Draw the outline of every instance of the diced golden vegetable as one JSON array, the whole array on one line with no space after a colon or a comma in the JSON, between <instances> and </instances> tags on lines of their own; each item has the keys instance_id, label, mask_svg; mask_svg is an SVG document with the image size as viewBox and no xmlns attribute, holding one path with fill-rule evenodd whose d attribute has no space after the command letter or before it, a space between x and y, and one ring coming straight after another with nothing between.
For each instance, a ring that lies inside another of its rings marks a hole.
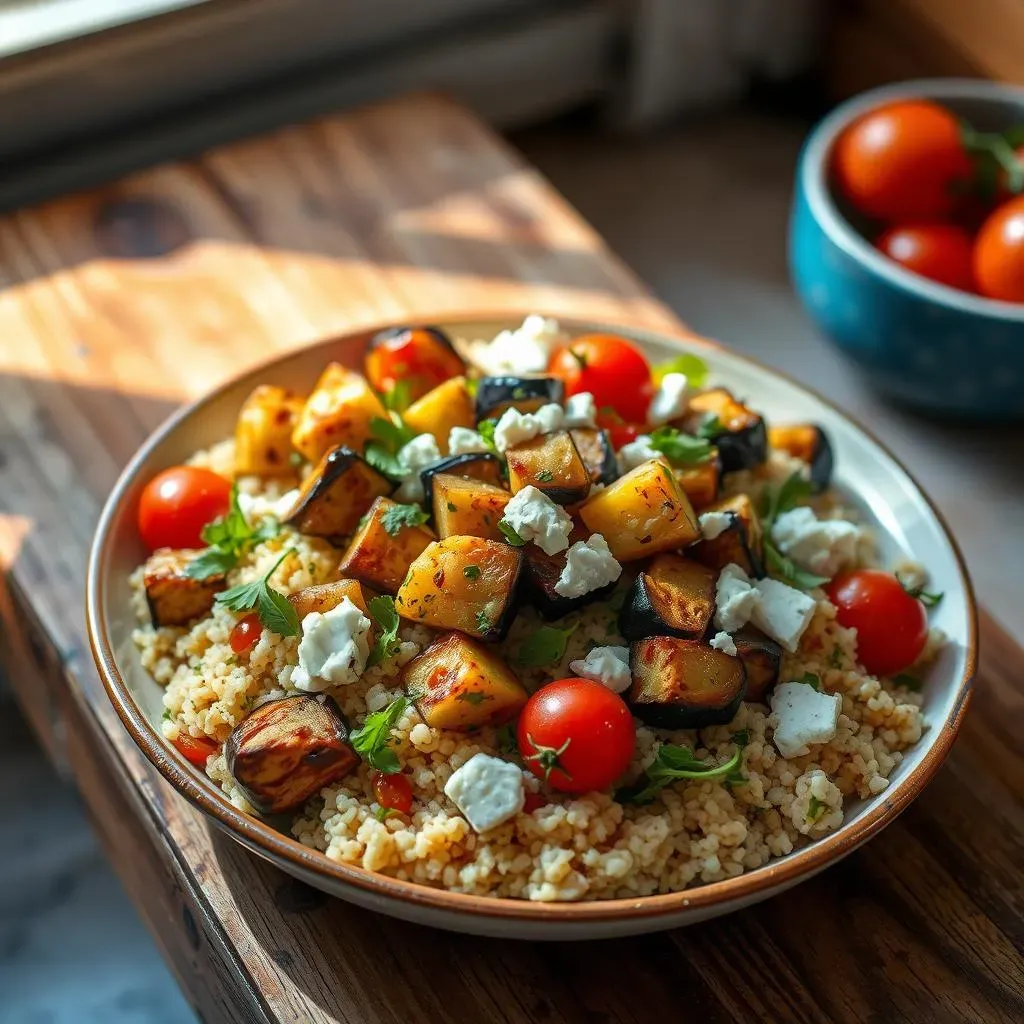
<instances>
[{"instance_id":1,"label":"diced golden vegetable","mask_svg":"<svg viewBox=\"0 0 1024 1024\"><path fill-rule=\"evenodd\" d=\"M462 535L484 538L500 542L504 538L497 526L512 495L509 491L478 480L459 477L443 473L433 476L433 508L434 522L440 538Z\"/></svg>"},{"instance_id":2,"label":"diced golden vegetable","mask_svg":"<svg viewBox=\"0 0 1024 1024\"><path fill-rule=\"evenodd\" d=\"M361 453L371 436L371 421L375 418L385 418L386 413L379 399L362 376L336 363L331 363L324 371L315 388L303 407L292 435L292 444L310 462L316 463L329 449L342 445Z\"/></svg>"},{"instance_id":3,"label":"diced golden vegetable","mask_svg":"<svg viewBox=\"0 0 1024 1024\"><path fill-rule=\"evenodd\" d=\"M731 519L730 526L713 539L704 539L693 546L689 553L697 561L713 569L720 569L732 563L739 565L748 575L759 576L763 574L763 533L758 515L749 496L745 494L739 494L704 508L704 513L719 512L729 515Z\"/></svg>"},{"instance_id":4,"label":"diced golden vegetable","mask_svg":"<svg viewBox=\"0 0 1024 1024\"><path fill-rule=\"evenodd\" d=\"M708 631L715 611L717 572L673 553L663 553L655 558L644 572L639 573L620 614L620 631L627 640L637 640L648 636L667 635L700 640Z\"/></svg>"},{"instance_id":5,"label":"diced golden vegetable","mask_svg":"<svg viewBox=\"0 0 1024 1024\"><path fill-rule=\"evenodd\" d=\"M675 476L696 511L702 511L718 498L722 474L722 466L718 451L715 447L709 458L702 462L674 469Z\"/></svg>"},{"instance_id":6,"label":"diced golden vegetable","mask_svg":"<svg viewBox=\"0 0 1024 1024\"><path fill-rule=\"evenodd\" d=\"M564 505L573 505L585 499L591 487L590 475L568 431L559 430L532 439L509 448L506 454L510 488L513 494L529 486L535 486L554 502Z\"/></svg>"},{"instance_id":7,"label":"diced golden vegetable","mask_svg":"<svg viewBox=\"0 0 1024 1024\"><path fill-rule=\"evenodd\" d=\"M429 433L435 437L442 454L447 454L449 433L453 427L475 428L476 422L474 401L468 390L465 378L459 375L434 388L411 405L403 414L404 423L418 434Z\"/></svg>"},{"instance_id":8,"label":"diced golden vegetable","mask_svg":"<svg viewBox=\"0 0 1024 1024\"><path fill-rule=\"evenodd\" d=\"M369 615L367 598L359 581L352 579L342 579L333 582L314 585L304 588L289 595L288 599L292 604L300 621L311 612L324 613L338 606L346 596L366 615Z\"/></svg>"},{"instance_id":9,"label":"diced golden vegetable","mask_svg":"<svg viewBox=\"0 0 1024 1024\"><path fill-rule=\"evenodd\" d=\"M304 399L292 392L274 385L260 385L248 396L238 416L235 433L235 471L238 476L249 474L268 477L292 474L294 470L290 458L293 452L292 433L304 404Z\"/></svg>"},{"instance_id":10,"label":"diced golden vegetable","mask_svg":"<svg viewBox=\"0 0 1024 1024\"><path fill-rule=\"evenodd\" d=\"M152 621L155 626L182 626L210 612L216 594L225 588L225 578L222 573L199 580L188 576L186 570L189 563L201 553L197 550L182 550L163 548L154 552L145 563L143 574L147 601Z\"/></svg>"},{"instance_id":11,"label":"diced golden vegetable","mask_svg":"<svg viewBox=\"0 0 1024 1024\"><path fill-rule=\"evenodd\" d=\"M602 534L616 559L624 561L642 558L667 550L678 549L690 543L700 535L693 509L668 466L660 460L652 460L642 464L602 490L592 494L579 510L579 515L590 531Z\"/></svg>"},{"instance_id":12,"label":"diced golden vegetable","mask_svg":"<svg viewBox=\"0 0 1024 1024\"><path fill-rule=\"evenodd\" d=\"M433 486L434 478L442 474L482 481L504 490L503 462L495 455L488 452L476 452L450 456L423 469L420 476L425 495L425 503L428 510L432 510L434 501Z\"/></svg>"},{"instance_id":13,"label":"diced golden vegetable","mask_svg":"<svg viewBox=\"0 0 1024 1024\"><path fill-rule=\"evenodd\" d=\"M321 789L346 775L358 766L360 759L348 741L349 727L344 715L331 697L319 694L284 697L260 705L232 731L224 747L227 768L254 807L266 814L280 813L304 803Z\"/></svg>"},{"instance_id":14,"label":"diced golden vegetable","mask_svg":"<svg viewBox=\"0 0 1024 1024\"><path fill-rule=\"evenodd\" d=\"M413 563L396 596L395 608L404 618L440 629L454 629L482 639L497 640L504 636L513 617L515 593L522 567L522 554L510 545L468 536L451 536L428 546Z\"/></svg>"},{"instance_id":15,"label":"diced golden vegetable","mask_svg":"<svg viewBox=\"0 0 1024 1024\"><path fill-rule=\"evenodd\" d=\"M767 459L767 431L763 418L738 400L725 388L715 388L695 395L690 400L687 413L680 424L685 431L695 434L705 430L712 419L718 423L718 432L712 434L725 471L752 469Z\"/></svg>"},{"instance_id":16,"label":"diced golden vegetable","mask_svg":"<svg viewBox=\"0 0 1024 1024\"><path fill-rule=\"evenodd\" d=\"M458 632L451 632L442 636L403 669L403 680L406 690L426 724L441 729L464 730L502 723L511 719L527 702L529 695L512 671L495 653Z\"/></svg>"},{"instance_id":17,"label":"diced golden vegetable","mask_svg":"<svg viewBox=\"0 0 1024 1024\"><path fill-rule=\"evenodd\" d=\"M408 526L395 519L395 510L403 508L389 498L377 497L374 502L363 524L350 541L338 571L377 590L394 594L415 558L435 539L433 531L422 525Z\"/></svg>"},{"instance_id":18,"label":"diced golden vegetable","mask_svg":"<svg viewBox=\"0 0 1024 1024\"><path fill-rule=\"evenodd\" d=\"M807 463L810 468L810 478L815 490L820 491L827 489L831 482L834 460L831 443L825 431L817 424L795 424L769 427L768 432L768 440L771 448L783 451Z\"/></svg>"}]
</instances>

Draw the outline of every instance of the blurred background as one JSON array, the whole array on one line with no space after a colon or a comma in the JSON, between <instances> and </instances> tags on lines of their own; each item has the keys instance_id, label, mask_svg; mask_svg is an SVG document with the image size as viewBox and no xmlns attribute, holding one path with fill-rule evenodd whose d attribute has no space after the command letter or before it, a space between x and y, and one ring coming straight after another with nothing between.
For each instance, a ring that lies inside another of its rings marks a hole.
<instances>
[{"instance_id":1,"label":"blurred background","mask_svg":"<svg viewBox=\"0 0 1024 1024\"><path fill-rule=\"evenodd\" d=\"M921 417L879 396L822 338L793 293L787 269L787 226L799 149L811 125L840 101L872 86L926 75L1024 81L1024 3L999 0L371 0L0 0L0 208L6 211L234 138L413 89L444 89L476 110L539 168L639 275L689 326L791 373L829 395L887 441L931 492L957 532L987 607L1018 640L1024 640L1019 580L1024 576L1024 545L1005 528L1024 512L1020 467L1024 448L1020 426L965 426L936 413ZM7 692L0 691L0 778L25 780L0 792L0 1024L179 1023L194 1019L97 847L71 785L59 778L38 751ZM59 829L63 839L39 852L22 842L25 831Z\"/></svg>"}]
</instances>

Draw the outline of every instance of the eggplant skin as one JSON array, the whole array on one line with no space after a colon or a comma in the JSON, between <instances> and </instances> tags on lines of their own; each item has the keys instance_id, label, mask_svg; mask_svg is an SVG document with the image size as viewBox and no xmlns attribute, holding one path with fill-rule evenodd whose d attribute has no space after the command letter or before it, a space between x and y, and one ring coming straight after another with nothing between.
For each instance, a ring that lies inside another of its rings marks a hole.
<instances>
[{"instance_id":1,"label":"eggplant skin","mask_svg":"<svg viewBox=\"0 0 1024 1024\"><path fill-rule=\"evenodd\" d=\"M766 461L768 452L768 437L766 425L762 417L734 398L730 392L723 388L715 388L694 396L690 401L689 410L681 423L683 429L691 433L697 433L707 416L714 415L719 419L722 430L714 436L714 443L718 450L724 472L752 469Z\"/></svg>"},{"instance_id":2,"label":"eggplant skin","mask_svg":"<svg viewBox=\"0 0 1024 1024\"><path fill-rule=\"evenodd\" d=\"M524 558L524 592L528 602L548 621L556 620L608 596L618 584L613 583L578 597L571 598L557 593L554 589L566 564L566 551L549 555L535 544L531 543L521 548ZM580 525L576 523L569 539L570 545L586 540L590 534Z\"/></svg>"},{"instance_id":3,"label":"eggplant skin","mask_svg":"<svg viewBox=\"0 0 1024 1024\"><path fill-rule=\"evenodd\" d=\"M772 426L767 433L770 447L783 451L807 463L810 469L810 480L815 491L819 493L827 490L831 483L834 466L834 457L831 442L825 430L816 424L799 424Z\"/></svg>"},{"instance_id":4,"label":"eggplant skin","mask_svg":"<svg viewBox=\"0 0 1024 1024\"><path fill-rule=\"evenodd\" d=\"M779 644L753 627L748 627L734 634L733 639L740 659L743 663L746 671L747 685L746 700L757 703L766 704L769 693L778 682L783 654L783 649Z\"/></svg>"},{"instance_id":5,"label":"eggplant skin","mask_svg":"<svg viewBox=\"0 0 1024 1024\"><path fill-rule=\"evenodd\" d=\"M195 550L162 548L154 552L146 562L143 571L145 594L153 626L183 626L210 613L216 594L225 589L225 574L218 574L202 579L192 578L187 573L187 565L202 552Z\"/></svg>"},{"instance_id":6,"label":"eggplant skin","mask_svg":"<svg viewBox=\"0 0 1024 1024\"><path fill-rule=\"evenodd\" d=\"M603 429L587 428L572 428L569 432L590 475L592 484L608 485L614 482L620 474L615 450L612 444L609 432Z\"/></svg>"},{"instance_id":7,"label":"eggplant skin","mask_svg":"<svg viewBox=\"0 0 1024 1024\"><path fill-rule=\"evenodd\" d=\"M335 701L326 694L289 696L261 704L231 732L224 749L228 770L253 806L263 814L275 814L300 806L322 789L351 772L360 764L360 758L349 742L349 724Z\"/></svg>"},{"instance_id":8,"label":"eggplant skin","mask_svg":"<svg viewBox=\"0 0 1024 1024\"><path fill-rule=\"evenodd\" d=\"M677 555L665 553L656 557L647 569L638 575L620 613L619 626L622 636L631 641L659 635L695 640L701 639L708 633L715 610L717 572Z\"/></svg>"},{"instance_id":9,"label":"eggplant skin","mask_svg":"<svg viewBox=\"0 0 1024 1024\"><path fill-rule=\"evenodd\" d=\"M715 538L701 540L689 549L690 557L712 569L721 569L730 564L737 564L751 576L760 577L764 575L764 544L763 531L758 514L749 496L745 494L738 494L707 507L704 512L719 512L729 515L731 519L730 525Z\"/></svg>"},{"instance_id":10,"label":"eggplant skin","mask_svg":"<svg viewBox=\"0 0 1024 1024\"><path fill-rule=\"evenodd\" d=\"M564 397L564 383L558 378L541 376L537 377L492 376L481 378L478 383L476 401L476 413L478 422L490 418L497 419L509 408L515 408L524 413L534 412L544 405L553 403L562 404Z\"/></svg>"},{"instance_id":11,"label":"eggplant skin","mask_svg":"<svg viewBox=\"0 0 1024 1024\"><path fill-rule=\"evenodd\" d=\"M425 496L425 506L428 511L432 509L434 501L434 479L439 473L479 480L494 486L503 486L503 470L501 461L494 453L479 453L466 453L450 456L421 470L420 477Z\"/></svg>"}]
</instances>

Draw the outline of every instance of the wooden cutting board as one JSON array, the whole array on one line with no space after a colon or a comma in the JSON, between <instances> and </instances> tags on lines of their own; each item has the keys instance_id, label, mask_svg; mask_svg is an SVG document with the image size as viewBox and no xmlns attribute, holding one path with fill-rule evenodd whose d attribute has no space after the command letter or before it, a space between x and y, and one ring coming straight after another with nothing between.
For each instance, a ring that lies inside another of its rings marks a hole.
<instances>
[{"instance_id":1,"label":"wooden cutting board","mask_svg":"<svg viewBox=\"0 0 1024 1024\"><path fill-rule=\"evenodd\" d=\"M881 837L830 871L781 897L727 918L659 936L593 944L522 944L439 933L360 911L291 880L212 830L142 759L110 709L85 648L82 606L86 552L101 502L130 453L176 405L273 352L386 319L412 320L470 309L540 310L668 327L679 326L557 193L471 115L444 100L421 95L237 144L0 220L0 537L4 654L19 699L50 755L80 787L107 853L193 1004L206 1022L464 1022L701 1021L991 1021L1024 1019L1024 652L984 615L981 677L964 731L948 764L922 798Z\"/></svg>"}]
</instances>

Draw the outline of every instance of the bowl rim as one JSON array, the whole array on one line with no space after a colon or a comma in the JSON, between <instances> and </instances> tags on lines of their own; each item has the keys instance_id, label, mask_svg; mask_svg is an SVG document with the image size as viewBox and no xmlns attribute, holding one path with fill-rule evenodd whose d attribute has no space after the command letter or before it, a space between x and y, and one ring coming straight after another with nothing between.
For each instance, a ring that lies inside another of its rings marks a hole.
<instances>
[{"instance_id":1,"label":"bowl rim","mask_svg":"<svg viewBox=\"0 0 1024 1024\"><path fill-rule=\"evenodd\" d=\"M1019 103L1024 119L1024 87L968 78L926 78L909 80L867 90L839 104L813 128L804 145L798 168L798 178L813 216L834 244L893 286L916 294L922 299L962 313L1004 321L1024 322L1024 305L970 294L920 276L882 255L849 222L840 210L828 181L828 162L838 135L856 119L890 101L916 99L941 101L946 99L991 100L1002 99Z\"/></svg>"},{"instance_id":2,"label":"bowl rim","mask_svg":"<svg viewBox=\"0 0 1024 1024\"><path fill-rule=\"evenodd\" d=\"M942 514L916 480L886 446L832 402L794 378L720 344L680 330L655 328L556 314L550 314L571 332L621 332L644 343L719 351L805 391L864 434L888 456L924 500L952 551L966 605L968 630L964 667L949 717L935 732L931 748L891 793L880 794L851 829L834 833L784 857L736 877L670 893L616 899L549 903L455 892L395 878L355 865L339 863L233 806L219 788L201 786L137 705L120 673L110 640L104 608L107 581L104 573L113 544L112 523L150 452L176 430L181 422L239 384L261 377L302 352L328 348L342 339L363 337L396 324L392 319L371 328L342 332L266 359L178 409L148 437L122 472L102 510L87 565L86 622L90 647L108 697L135 743L166 781L244 846L266 858L286 861L301 873L325 876L337 885L359 889L368 896L399 901L443 913L548 925L611 922L625 919L654 921L684 912L708 911L719 905L740 905L807 878L842 858L890 824L926 787L947 757L969 704L977 666L978 614L974 591L961 550ZM508 322L518 314L507 309L480 313L457 313L416 320L449 325Z\"/></svg>"}]
</instances>

